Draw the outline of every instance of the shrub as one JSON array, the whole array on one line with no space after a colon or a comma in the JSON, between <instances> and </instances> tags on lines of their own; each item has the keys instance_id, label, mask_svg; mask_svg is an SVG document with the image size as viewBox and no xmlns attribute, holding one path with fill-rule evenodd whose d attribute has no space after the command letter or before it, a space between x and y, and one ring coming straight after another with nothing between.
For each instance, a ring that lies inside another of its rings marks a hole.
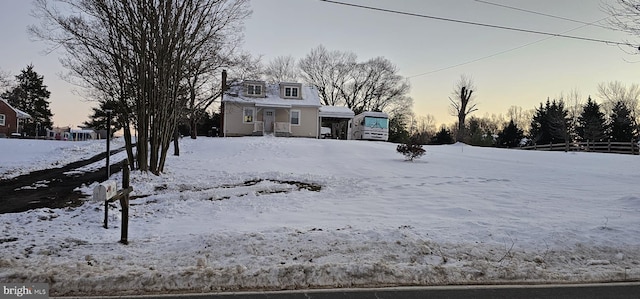
<instances>
[{"instance_id":1,"label":"shrub","mask_svg":"<svg viewBox=\"0 0 640 299\"><path fill-rule=\"evenodd\" d=\"M404 155L406 160L411 161L424 155L426 151L423 148L421 144L411 143L401 144L398 145L396 151Z\"/></svg>"}]
</instances>

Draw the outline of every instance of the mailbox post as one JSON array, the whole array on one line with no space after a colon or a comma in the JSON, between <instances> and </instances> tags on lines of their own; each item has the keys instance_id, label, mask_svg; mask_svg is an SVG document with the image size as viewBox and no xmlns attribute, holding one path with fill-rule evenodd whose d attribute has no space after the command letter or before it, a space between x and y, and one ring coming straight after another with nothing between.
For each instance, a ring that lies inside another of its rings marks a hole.
<instances>
[{"instance_id":1,"label":"mailbox post","mask_svg":"<svg viewBox=\"0 0 640 299\"><path fill-rule=\"evenodd\" d=\"M106 179L109 180L110 176L110 150L111 120L111 114L112 110L108 109L106 110L107 118L107 126L106 147L106 169L107 175ZM105 201L105 208L104 206L105 213L104 224L104 228L108 228L108 201Z\"/></svg>"},{"instance_id":2,"label":"mailbox post","mask_svg":"<svg viewBox=\"0 0 640 299\"><path fill-rule=\"evenodd\" d=\"M93 199L96 201L105 201L105 214L104 227L108 229L108 212L107 208L109 203L119 199L122 209L121 239L119 243L128 244L128 228L129 206L129 194L133 191L133 187L130 184L130 171L128 167L128 161L126 158L122 163L122 190L117 190L117 183L114 181L105 181L94 188L93 195Z\"/></svg>"}]
</instances>

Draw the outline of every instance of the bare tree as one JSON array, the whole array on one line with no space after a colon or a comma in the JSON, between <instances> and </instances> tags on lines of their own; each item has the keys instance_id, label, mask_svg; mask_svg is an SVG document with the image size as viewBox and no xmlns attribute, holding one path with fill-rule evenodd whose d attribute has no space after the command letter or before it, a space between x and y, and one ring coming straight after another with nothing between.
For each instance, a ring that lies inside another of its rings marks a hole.
<instances>
[{"instance_id":1,"label":"bare tree","mask_svg":"<svg viewBox=\"0 0 640 299\"><path fill-rule=\"evenodd\" d=\"M618 30L629 34L633 36L640 37L640 0L615 0L604 3L603 1L603 8L610 16L607 20L610 25ZM629 42L629 46L633 49L633 52L626 51L631 54L638 54L637 50L639 49L637 43Z\"/></svg>"},{"instance_id":2,"label":"bare tree","mask_svg":"<svg viewBox=\"0 0 640 299\"><path fill-rule=\"evenodd\" d=\"M612 111L619 101L622 103L630 110L632 118L634 119L636 124L640 123L640 85L634 83L627 87L626 85L618 81L611 82L598 84L598 96L603 99L602 105L605 111Z\"/></svg>"},{"instance_id":3,"label":"bare tree","mask_svg":"<svg viewBox=\"0 0 640 299\"><path fill-rule=\"evenodd\" d=\"M348 79L350 73L357 63L355 54L346 52L336 51L329 51L321 45L311 50L307 56L300 60L299 65L302 72L301 76L305 82L314 86L318 89L321 100L323 104L332 106L344 104L341 98L339 87L345 84Z\"/></svg>"},{"instance_id":4,"label":"bare tree","mask_svg":"<svg viewBox=\"0 0 640 299\"><path fill-rule=\"evenodd\" d=\"M266 65L265 72L266 80L273 83L286 82L297 82L300 76L298 67L295 60L292 56L277 56Z\"/></svg>"},{"instance_id":5,"label":"bare tree","mask_svg":"<svg viewBox=\"0 0 640 299\"><path fill-rule=\"evenodd\" d=\"M531 120L534 114L534 109L524 110L519 106L510 106L507 112L507 118L513 121L516 126L521 129L525 132L529 131Z\"/></svg>"},{"instance_id":6,"label":"bare tree","mask_svg":"<svg viewBox=\"0 0 640 299\"><path fill-rule=\"evenodd\" d=\"M2 93L8 88L11 86L11 82L12 82L10 73L1 69L0 70L0 93Z\"/></svg>"},{"instance_id":7,"label":"bare tree","mask_svg":"<svg viewBox=\"0 0 640 299\"><path fill-rule=\"evenodd\" d=\"M207 59L206 51L214 45L224 44L226 36L239 29L243 19L250 13L247 0L187 0L165 1L85 0L35 0L35 13L42 21L41 26L31 28L34 34L67 51L69 65L75 65L72 71L81 79L93 86L102 79L112 87L100 89L105 93L117 95L116 99L135 115L134 119L138 129L137 158L139 169L157 174L162 174L170 142L181 114L186 104L184 83L190 76L189 68L194 65L194 57ZM104 66L102 71L87 71L93 63ZM115 73L117 82L106 80ZM79 62L74 62L74 57L78 57ZM113 68L111 74L106 70Z\"/></svg>"},{"instance_id":8,"label":"bare tree","mask_svg":"<svg viewBox=\"0 0 640 299\"><path fill-rule=\"evenodd\" d=\"M581 97L582 97L580 93L577 89L572 89L568 94L560 93L559 100L565 103L569 121L567 134L573 138L577 135L575 131L579 118L582 112L583 103Z\"/></svg>"},{"instance_id":9,"label":"bare tree","mask_svg":"<svg viewBox=\"0 0 640 299\"><path fill-rule=\"evenodd\" d=\"M450 98L450 113L454 116L458 116L456 139L458 142L462 142L465 135L465 122L467 115L479 110L476 108L477 104L473 100L474 98L473 93L476 88L473 83L471 78L465 75L462 75L453 92L454 99Z\"/></svg>"},{"instance_id":10,"label":"bare tree","mask_svg":"<svg viewBox=\"0 0 640 299\"><path fill-rule=\"evenodd\" d=\"M345 84L337 86L341 96L347 107L353 110L356 114L365 111L383 111L394 104L395 101L400 101L408 94L410 87L408 80L398 74L398 68L388 60L382 57L378 57L362 63L358 63L352 70Z\"/></svg>"},{"instance_id":11,"label":"bare tree","mask_svg":"<svg viewBox=\"0 0 640 299\"><path fill-rule=\"evenodd\" d=\"M234 55L233 67L228 70L228 74L227 85L231 86L239 83L245 80L256 80L264 78L264 68L261 56L254 56L247 52L241 52L241 53Z\"/></svg>"},{"instance_id":12,"label":"bare tree","mask_svg":"<svg viewBox=\"0 0 640 299\"><path fill-rule=\"evenodd\" d=\"M427 114L423 116L414 117L412 124L412 130L410 130L411 135L418 143L423 144L427 144L436 133L437 128L436 124L436 120L434 116L430 114Z\"/></svg>"},{"instance_id":13,"label":"bare tree","mask_svg":"<svg viewBox=\"0 0 640 299\"><path fill-rule=\"evenodd\" d=\"M428 133L432 135L435 134L437 128L436 124L436 120L434 116L430 114L427 114L423 116L418 116L415 120L415 129L417 132L424 133Z\"/></svg>"}]
</instances>

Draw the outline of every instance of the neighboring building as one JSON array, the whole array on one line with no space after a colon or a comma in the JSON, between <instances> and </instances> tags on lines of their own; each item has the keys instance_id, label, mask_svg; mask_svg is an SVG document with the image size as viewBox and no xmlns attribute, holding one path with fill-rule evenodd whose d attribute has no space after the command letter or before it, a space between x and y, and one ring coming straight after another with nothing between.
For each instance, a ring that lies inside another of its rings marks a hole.
<instances>
[{"instance_id":1,"label":"neighboring building","mask_svg":"<svg viewBox=\"0 0 640 299\"><path fill-rule=\"evenodd\" d=\"M22 125L25 119L30 119L31 117L29 114L13 107L4 99L0 99L0 137L5 137L10 136L13 134L21 135L22 131Z\"/></svg>"},{"instance_id":2,"label":"neighboring building","mask_svg":"<svg viewBox=\"0 0 640 299\"><path fill-rule=\"evenodd\" d=\"M46 138L54 140L77 141L84 141L89 140L100 139L100 137L96 131L92 129L86 128L73 129L69 127L55 127L52 129L47 129L47 133Z\"/></svg>"},{"instance_id":3,"label":"neighboring building","mask_svg":"<svg viewBox=\"0 0 640 299\"><path fill-rule=\"evenodd\" d=\"M223 97L222 132L225 136L243 136L272 134L276 136L307 137L318 138L320 131L319 117L320 99L316 88L298 83L288 83L270 84L263 81L244 81L243 83L229 88Z\"/></svg>"},{"instance_id":4,"label":"neighboring building","mask_svg":"<svg viewBox=\"0 0 640 299\"><path fill-rule=\"evenodd\" d=\"M70 131L70 127L54 127L51 129L47 129L46 132L46 139L55 140L64 140L65 137L68 137L67 133Z\"/></svg>"},{"instance_id":5,"label":"neighboring building","mask_svg":"<svg viewBox=\"0 0 640 299\"><path fill-rule=\"evenodd\" d=\"M91 129L80 128L78 129L72 129L69 131L68 140L77 141L81 141L92 140L97 139L98 135L95 131Z\"/></svg>"}]
</instances>

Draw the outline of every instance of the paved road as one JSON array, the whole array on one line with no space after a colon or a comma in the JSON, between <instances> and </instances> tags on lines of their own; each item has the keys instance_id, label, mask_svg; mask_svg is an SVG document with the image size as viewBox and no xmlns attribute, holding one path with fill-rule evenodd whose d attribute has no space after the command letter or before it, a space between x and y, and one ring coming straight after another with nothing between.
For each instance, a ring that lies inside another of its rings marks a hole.
<instances>
[{"instance_id":1,"label":"paved road","mask_svg":"<svg viewBox=\"0 0 640 299\"><path fill-rule=\"evenodd\" d=\"M98 181L104 181L106 177L106 166L91 172L76 173L68 175L66 173L96 162L105 159L105 153L100 153L88 159L74 162L59 168L55 168L36 171L7 180L0 180L0 214L7 213L16 213L38 208L60 208L76 206L83 202L78 199L82 198L82 193L74 191L75 188ZM121 163L111 163L111 172L115 173L121 170ZM37 186L43 182L46 182L46 187L28 189L22 188L26 186ZM119 152L123 151L124 147L110 151L112 155Z\"/></svg>"},{"instance_id":2,"label":"paved road","mask_svg":"<svg viewBox=\"0 0 640 299\"><path fill-rule=\"evenodd\" d=\"M624 283L587 284L567 285L536 285L470 286L420 287L409 287L366 289L340 289L270 292L254 292L210 294L164 295L142 296L98 297L75 297L76 298L109 299L113 298L128 299L152 298L173 299L278 299L367 299L371 298L390 299L456 299L460 298L489 299L510 299L514 298L527 299L544 299L548 298L577 299L617 299L640 298L640 282ZM66 299L70 299L74 297L59 297Z\"/></svg>"}]
</instances>

